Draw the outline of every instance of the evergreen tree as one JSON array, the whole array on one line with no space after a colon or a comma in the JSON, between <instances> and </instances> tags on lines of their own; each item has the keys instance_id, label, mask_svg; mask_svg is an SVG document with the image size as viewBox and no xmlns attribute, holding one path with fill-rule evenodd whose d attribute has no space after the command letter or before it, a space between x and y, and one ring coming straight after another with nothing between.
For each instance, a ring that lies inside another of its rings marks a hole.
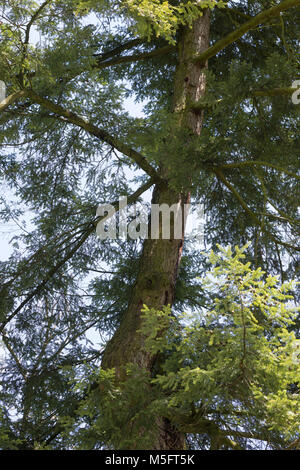
<instances>
[{"instance_id":1,"label":"evergreen tree","mask_svg":"<svg viewBox=\"0 0 300 470\"><path fill-rule=\"evenodd\" d=\"M0 168L2 180L1 215L4 222L17 224L21 231L12 240L14 251L1 265L0 324L2 339L0 448L20 449L45 448L199 449L252 448L296 448L299 444L299 366L293 350L299 330L299 320L290 307L293 282L299 274L299 90L299 0L267 1L235 1L85 0L0 0L0 78L6 86L7 97L0 102ZM126 195L129 207L151 190L154 204L202 203L205 210L205 248L213 250L211 258L182 238L113 239L99 240L96 234L98 204L109 203L117 207L118 197ZM127 97L146 103L143 117L133 117L124 109ZM243 251L217 250L220 245L246 246L249 264L242 264ZM103 338L101 348L89 341L88 332L94 329ZM195 313L192 319L180 316L184 308ZM203 281L211 263L214 267L209 280Z\"/></svg>"}]
</instances>

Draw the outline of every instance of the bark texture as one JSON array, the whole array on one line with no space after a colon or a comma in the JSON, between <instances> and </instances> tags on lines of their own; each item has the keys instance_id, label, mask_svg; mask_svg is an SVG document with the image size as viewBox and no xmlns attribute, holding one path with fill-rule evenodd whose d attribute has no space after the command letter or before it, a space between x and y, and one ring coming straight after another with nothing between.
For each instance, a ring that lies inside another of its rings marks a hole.
<instances>
[{"instance_id":1,"label":"bark texture","mask_svg":"<svg viewBox=\"0 0 300 470\"><path fill-rule=\"evenodd\" d=\"M140 260L139 272L127 310L118 329L108 344L103 357L102 367L106 369L115 367L120 380L125 380L124 372L122 366L128 362L132 362L149 370L153 368L156 358L151 356L145 349L143 339L137 331L141 325L141 310L144 304L151 308L161 309L164 305L173 304L176 280L181 257L184 239L184 235L182 232L182 239L176 239L149 239L145 240ZM174 95L173 112L177 114L180 125L189 130L191 136L200 135L204 113L195 112L190 109L191 105L199 100L205 93L205 72L206 64L195 63L194 57L201 53L209 47L209 12L208 10L194 22L193 28L185 28L180 32L179 45L178 64L174 80ZM168 420L162 418L159 424L159 434L150 449L177 450L185 448L185 436L176 430ZM166 170L162 169L163 173L166 178L166 185L157 185L154 190L152 203L173 205L179 202L182 206L189 201L189 194L178 194L168 187ZM137 442L135 448L139 448Z\"/></svg>"}]
</instances>

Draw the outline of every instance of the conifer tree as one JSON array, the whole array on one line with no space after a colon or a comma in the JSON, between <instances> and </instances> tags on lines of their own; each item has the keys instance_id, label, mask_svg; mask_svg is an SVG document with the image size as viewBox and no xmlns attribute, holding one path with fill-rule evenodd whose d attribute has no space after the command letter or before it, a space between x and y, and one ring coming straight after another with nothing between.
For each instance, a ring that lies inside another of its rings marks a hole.
<instances>
[{"instance_id":1,"label":"conifer tree","mask_svg":"<svg viewBox=\"0 0 300 470\"><path fill-rule=\"evenodd\" d=\"M265 445L271 448L296 448L299 442L299 373L293 349L299 330L299 320L289 307L293 282L299 274L299 96L300 78L298 53L300 0L223 2L216 0L187 1L133 0L1 0L0 5L0 79L5 84L6 98L0 102L1 216L4 222L19 229L12 239L13 253L1 263L0 324L2 339L0 448L26 449L39 448L206 449L247 449ZM156 238L99 240L96 234L98 204L110 203L117 209L119 197L126 196L129 208L151 190L152 204L203 204L205 216L204 249L200 250L183 237ZM125 108L128 97L144 104L143 117L133 117ZM202 280L211 262L214 267L215 288ZM246 246L249 265L241 262L244 250L226 251L220 246ZM180 315L184 309L201 314L201 319L188 322ZM101 335L102 347L90 343L88 334L92 329ZM209 250L222 253L206 257Z\"/></svg>"}]
</instances>

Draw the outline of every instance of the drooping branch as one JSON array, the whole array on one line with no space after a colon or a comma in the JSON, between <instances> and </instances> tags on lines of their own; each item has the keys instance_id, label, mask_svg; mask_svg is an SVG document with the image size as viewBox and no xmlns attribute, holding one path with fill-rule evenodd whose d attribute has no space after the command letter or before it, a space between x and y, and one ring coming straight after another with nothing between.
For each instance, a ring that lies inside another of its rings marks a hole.
<instances>
[{"instance_id":1,"label":"drooping branch","mask_svg":"<svg viewBox=\"0 0 300 470\"><path fill-rule=\"evenodd\" d=\"M300 247L295 246L281 240L274 236L270 231L266 230L265 226L259 219L256 214L252 211L242 197L235 188L226 178L223 173L220 169L215 169L213 170L217 177L230 191L241 206L250 217L253 221L255 225L259 227L273 242L292 250L300 251Z\"/></svg>"},{"instance_id":2,"label":"drooping branch","mask_svg":"<svg viewBox=\"0 0 300 470\"><path fill-rule=\"evenodd\" d=\"M118 138L110 134L105 130L96 126L83 117L78 115L73 112L66 109L61 106L54 103L50 100L40 96L31 90L25 90L25 96L29 97L34 102L49 110L59 117L64 118L65 121L75 125L83 129L90 134L96 137L110 145L114 148L130 158L134 162L157 183L161 183L162 181L155 169L151 166L145 157L140 153L133 149Z\"/></svg>"},{"instance_id":3,"label":"drooping branch","mask_svg":"<svg viewBox=\"0 0 300 470\"><path fill-rule=\"evenodd\" d=\"M234 31L229 34L218 41L212 46L202 53L196 56L193 60L197 63L205 63L209 59L244 35L249 31L257 26L266 22L270 19L279 15L281 12L294 7L300 5L300 0L284 0L284 1L275 6L263 11L245 23Z\"/></svg>"},{"instance_id":4,"label":"drooping branch","mask_svg":"<svg viewBox=\"0 0 300 470\"><path fill-rule=\"evenodd\" d=\"M276 210L280 217L278 217L277 216L278 220L281 220L286 221L290 223L290 225L296 225L300 226L300 221L296 220L297 219L292 218L278 207L268 196L267 200L268 204L269 204ZM275 215L273 214L266 214L270 217L276 217Z\"/></svg>"},{"instance_id":5,"label":"drooping branch","mask_svg":"<svg viewBox=\"0 0 300 470\"><path fill-rule=\"evenodd\" d=\"M6 335L4 331L2 331L1 339L2 339L4 345L10 354L14 361L20 373L24 380L26 380L26 372L23 367L13 347L10 343L9 339Z\"/></svg>"},{"instance_id":6,"label":"drooping branch","mask_svg":"<svg viewBox=\"0 0 300 470\"><path fill-rule=\"evenodd\" d=\"M76 240L74 245L65 255L61 260L50 269L43 279L37 286L5 320L0 325L0 333L4 329L7 324L19 313L26 304L43 290L43 289L58 271L66 264L85 242L94 231L97 225L102 219L107 219L115 214L111 214L111 216L106 215L101 217L97 217L92 221L86 223L86 228L82 230L82 235ZM131 204L137 200L139 196L149 189L155 182L151 179L150 179L127 198L127 205ZM119 206L119 201L116 201L111 204L117 212Z\"/></svg>"}]
</instances>

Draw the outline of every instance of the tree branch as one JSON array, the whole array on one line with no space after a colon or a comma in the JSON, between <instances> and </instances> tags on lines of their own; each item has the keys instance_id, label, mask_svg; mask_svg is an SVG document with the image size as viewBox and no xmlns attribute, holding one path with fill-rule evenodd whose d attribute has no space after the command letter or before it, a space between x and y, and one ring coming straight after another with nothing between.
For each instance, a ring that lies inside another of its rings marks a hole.
<instances>
[{"instance_id":1,"label":"tree branch","mask_svg":"<svg viewBox=\"0 0 300 470\"><path fill-rule=\"evenodd\" d=\"M289 96L293 94L295 92L296 88L288 87L279 87L279 88L260 90L256 90L252 91L250 96L260 97L269 96Z\"/></svg>"},{"instance_id":2,"label":"tree branch","mask_svg":"<svg viewBox=\"0 0 300 470\"><path fill-rule=\"evenodd\" d=\"M98 70L103 69L108 67L125 63L130 63L149 59L163 55L172 52L177 49L172 45L168 45L161 48L153 50L154 51L147 52L120 57L105 61L101 60L101 57L93 67Z\"/></svg>"},{"instance_id":3,"label":"tree branch","mask_svg":"<svg viewBox=\"0 0 300 470\"><path fill-rule=\"evenodd\" d=\"M154 168L152 167L144 156L124 143L118 138L111 135L105 130L94 125L84 118L66 109L61 106L54 103L48 99L41 97L31 90L26 90L24 95L29 97L34 102L44 107L59 116L64 118L65 121L73 124L85 130L90 134L96 137L110 145L114 148L130 158L156 182L161 184L162 180Z\"/></svg>"},{"instance_id":4,"label":"tree branch","mask_svg":"<svg viewBox=\"0 0 300 470\"><path fill-rule=\"evenodd\" d=\"M252 219L257 226L260 227L263 232L267 234L272 241L285 247L293 250L300 251L300 247L297 247L288 243L282 241L276 238L272 233L265 229L264 225L261 222L257 216L248 206L244 200L238 192L230 183L225 177L220 169L213 169L214 172L218 178L229 190L234 196L245 211Z\"/></svg>"},{"instance_id":5,"label":"tree branch","mask_svg":"<svg viewBox=\"0 0 300 470\"><path fill-rule=\"evenodd\" d=\"M73 248L65 254L65 255L56 265L52 267L46 275L44 279L38 285L21 303L1 324L0 329L0 333L4 329L7 324L12 320L27 303L42 291L42 290L52 278L60 269L61 267L65 265L84 243L94 230L97 225L101 220L105 218L106 220L110 217L107 215L98 218L86 224L86 229ZM151 187L155 182L151 179L150 179L127 198L127 206L137 200L137 198ZM111 204L117 212L119 204L119 201L116 201Z\"/></svg>"},{"instance_id":6,"label":"tree branch","mask_svg":"<svg viewBox=\"0 0 300 470\"><path fill-rule=\"evenodd\" d=\"M241 101L246 98L259 97L285 96L290 96L295 92L296 88L288 87L279 87L277 88L269 89L255 90L251 91L248 96L241 97ZM206 102L203 100L196 102L191 105L190 109L195 112L200 112L204 109L214 107L223 101L223 99L219 99L212 102Z\"/></svg>"},{"instance_id":7,"label":"tree branch","mask_svg":"<svg viewBox=\"0 0 300 470\"><path fill-rule=\"evenodd\" d=\"M126 50L130 49L139 45L143 43L145 39L136 38L120 45L112 49L102 53L97 53L93 54L94 57L98 57L99 61L108 59L113 57L117 55Z\"/></svg>"},{"instance_id":8,"label":"tree branch","mask_svg":"<svg viewBox=\"0 0 300 470\"><path fill-rule=\"evenodd\" d=\"M220 428L212 419L209 419L204 416L202 410L197 411L195 414L191 415L172 409L166 407L166 411L165 413L166 417L172 421L181 432L189 434L207 434L212 439L216 439L219 443L219 445L224 445L236 450L240 450L242 446L228 438L230 437L237 438L251 439L268 442L268 435L271 431L267 428L263 428L257 433L252 433L251 431L243 430L244 431L229 429L224 422L225 429ZM246 412L244 416L247 416Z\"/></svg>"},{"instance_id":9,"label":"tree branch","mask_svg":"<svg viewBox=\"0 0 300 470\"><path fill-rule=\"evenodd\" d=\"M243 450L238 444L227 437L227 436L232 434L225 432L213 421L204 417L202 411L196 412L196 414L191 416L187 415L186 413L182 413L178 410L174 411L174 409L166 408L165 417L171 420L172 423L174 423L179 431L188 434L207 434L212 441L218 441L219 446L223 445L231 448L234 450Z\"/></svg>"},{"instance_id":10,"label":"tree branch","mask_svg":"<svg viewBox=\"0 0 300 470\"><path fill-rule=\"evenodd\" d=\"M300 5L300 0L284 0L284 1L275 6L263 11L223 38L215 43L215 44L199 55L194 58L194 62L199 63L205 63L209 59L244 35L250 30L261 24L266 22L271 18L279 15L281 12L296 6Z\"/></svg>"},{"instance_id":11,"label":"tree branch","mask_svg":"<svg viewBox=\"0 0 300 470\"><path fill-rule=\"evenodd\" d=\"M4 331L2 331L2 339L5 346L9 352L17 366L18 369L24 380L26 381L27 377L22 365L17 355L14 350L14 348L10 345L9 340Z\"/></svg>"},{"instance_id":12,"label":"tree branch","mask_svg":"<svg viewBox=\"0 0 300 470\"><path fill-rule=\"evenodd\" d=\"M295 173L289 171L277 165L267 162L257 160L259 161L243 161L235 163L230 163L218 166L214 169L228 169L241 168L247 166L265 166L276 170L283 173L293 178L300 180L300 176Z\"/></svg>"},{"instance_id":13,"label":"tree branch","mask_svg":"<svg viewBox=\"0 0 300 470\"><path fill-rule=\"evenodd\" d=\"M24 90L20 90L20 91L14 93L10 95L0 103L0 112L2 112L6 110L9 106L22 97L26 95L25 91Z\"/></svg>"},{"instance_id":14,"label":"tree branch","mask_svg":"<svg viewBox=\"0 0 300 470\"><path fill-rule=\"evenodd\" d=\"M84 118L58 105L47 99L36 94L34 91L28 89L16 92L8 97L0 103L0 112L5 110L10 105L20 98L25 96L31 99L31 101L38 104L54 113L56 115L61 117L65 121L73 124L83 129L90 134L96 137L110 145L114 148L130 158L132 160L154 180L152 181L159 184L163 182L162 178L158 174L154 168L152 167L144 156L124 143L118 138L114 137L105 130L94 125Z\"/></svg>"},{"instance_id":15,"label":"tree branch","mask_svg":"<svg viewBox=\"0 0 300 470\"><path fill-rule=\"evenodd\" d=\"M25 46L28 45L29 41L30 34L30 30L33 25L35 21L39 16L40 14L47 5L53 1L51 0L45 0L43 4L39 7L32 17L27 25L25 33L25 39L24 44Z\"/></svg>"}]
</instances>

